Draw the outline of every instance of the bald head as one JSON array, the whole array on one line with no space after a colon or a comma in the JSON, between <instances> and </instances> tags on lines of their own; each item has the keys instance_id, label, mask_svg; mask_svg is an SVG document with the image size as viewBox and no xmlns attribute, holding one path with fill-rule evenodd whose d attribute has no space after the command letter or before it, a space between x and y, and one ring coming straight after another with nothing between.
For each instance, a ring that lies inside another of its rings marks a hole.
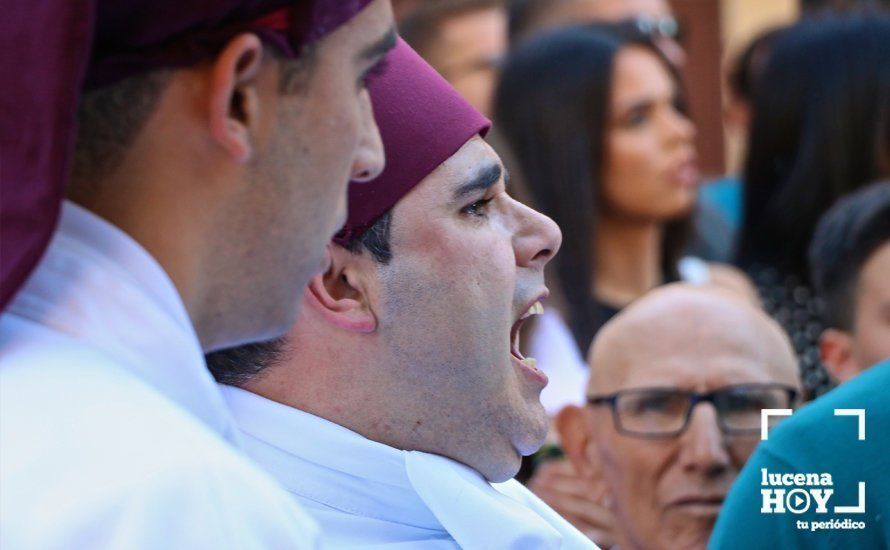
<instances>
[{"instance_id":1,"label":"bald head","mask_svg":"<svg viewBox=\"0 0 890 550\"><path fill-rule=\"evenodd\" d=\"M779 325L758 308L728 292L713 288L676 283L655 290L624 310L600 330L590 350L589 359L591 374L588 393L605 394L629 387L668 385L695 389L709 385L707 378L719 377L724 384L763 382L776 382L799 387L798 370L791 344Z\"/></svg>"},{"instance_id":2,"label":"bald head","mask_svg":"<svg viewBox=\"0 0 890 550\"><path fill-rule=\"evenodd\" d=\"M725 495L758 443L759 408L784 408L794 400L780 389L784 386L800 389L795 357L787 337L775 322L744 298L727 290L672 284L651 292L617 315L598 332L589 357L592 377L587 394L608 399L561 414L559 429L564 446L579 472L589 472L588 477L604 480L619 546L632 549L705 548ZM689 407L683 413L676 400L663 392L682 395ZM697 403L685 399L691 394L710 396Z\"/></svg>"}]
</instances>

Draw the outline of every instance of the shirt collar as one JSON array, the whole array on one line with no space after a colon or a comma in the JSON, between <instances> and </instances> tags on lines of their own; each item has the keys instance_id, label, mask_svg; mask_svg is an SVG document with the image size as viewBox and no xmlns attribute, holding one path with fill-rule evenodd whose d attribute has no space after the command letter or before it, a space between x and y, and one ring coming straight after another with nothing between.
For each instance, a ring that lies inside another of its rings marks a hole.
<instances>
[{"instance_id":1,"label":"shirt collar","mask_svg":"<svg viewBox=\"0 0 890 550\"><path fill-rule=\"evenodd\" d=\"M66 334L91 347L100 349L112 358L117 366L129 371L190 412L215 431L236 444L237 432L216 385L205 364L201 347L183 302L175 286L160 264L137 242L114 225L70 201L64 201L59 226L38 268L11 305L9 311Z\"/></svg>"},{"instance_id":2,"label":"shirt collar","mask_svg":"<svg viewBox=\"0 0 890 550\"><path fill-rule=\"evenodd\" d=\"M370 440L344 427L308 413L232 386L222 386L224 396L244 436L246 452L297 496L344 512L448 533L461 547L596 548L585 537L514 480L494 486L473 469L443 456L417 451L403 451Z\"/></svg>"},{"instance_id":3,"label":"shirt collar","mask_svg":"<svg viewBox=\"0 0 890 550\"><path fill-rule=\"evenodd\" d=\"M441 525L417 495L408 476L405 463L407 452L368 439L342 426L301 410L284 405L239 388L222 385L222 393L243 436L246 452L277 478L280 483L299 498L308 499L344 512L429 529L441 529Z\"/></svg>"}]
</instances>

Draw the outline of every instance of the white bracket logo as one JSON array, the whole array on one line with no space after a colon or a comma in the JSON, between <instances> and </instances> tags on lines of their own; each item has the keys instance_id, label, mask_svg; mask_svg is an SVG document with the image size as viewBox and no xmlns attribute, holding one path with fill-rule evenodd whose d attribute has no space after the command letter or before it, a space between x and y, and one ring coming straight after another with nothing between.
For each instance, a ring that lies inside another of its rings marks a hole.
<instances>
[{"instance_id":1,"label":"white bracket logo","mask_svg":"<svg viewBox=\"0 0 890 550\"><path fill-rule=\"evenodd\" d=\"M794 413L792 409L761 409L761 440L767 440L768 438L769 418L773 416L790 416Z\"/></svg>"},{"instance_id":2,"label":"white bracket logo","mask_svg":"<svg viewBox=\"0 0 890 550\"><path fill-rule=\"evenodd\" d=\"M769 418L775 416L790 416L794 413L792 409L761 409L761 440L768 440ZM834 409L834 416L853 416L858 417L858 440L865 441L865 409Z\"/></svg>"},{"instance_id":3,"label":"white bracket logo","mask_svg":"<svg viewBox=\"0 0 890 550\"><path fill-rule=\"evenodd\" d=\"M858 440L863 441L865 440L865 409L834 409L834 416L854 416L858 417Z\"/></svg>"}]
</instances>

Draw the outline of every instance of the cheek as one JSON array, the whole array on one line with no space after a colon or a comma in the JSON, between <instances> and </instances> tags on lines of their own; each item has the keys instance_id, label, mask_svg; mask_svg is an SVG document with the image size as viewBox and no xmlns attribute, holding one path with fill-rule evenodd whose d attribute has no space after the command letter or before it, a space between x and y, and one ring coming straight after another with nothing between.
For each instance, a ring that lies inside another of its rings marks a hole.
<instances>
[{"instance_id":1,"label":"cheek","mask_svg":"<svg viewBox=\"0 0 890 550\"><path fill-rule=\"evenodd\" d=\"M306 106L310 115L310 121L300 129L308 134L302 137L303 141L309 141L317 154L317 161L313 167L316 178L314 185L321 189L329 188L333 180L345 186L351 176L350 169L359 144L362 115L361 105L353 85L342 89L326 87L317 91L313 101Z\"/></svg>"},{"instance_id":2,"label":"cheek","mask_svg":"<svg viewBox=\"0 0 890 550\"><path fill-rule=\"evenodd\" d=\"M854 348L862 367L869 367L885 359L890 358L890 319L885 318L877 306L881 301L869 301L868 297L859 300L858 312L855 319Z\"/></svg>"},{"instance_id":3,"label":"cheek","mask_svg":"<svg viewBox=\"0 0 890 550\"><path fill-rule=\"evenodd\" d=\"M604 184L605 198L617 206L632 206L643 198L655 188L655 178L657 171L657 163L653 145L650 139L640 136L614 136L610 141L605 165Z\"/></svg>"},{"instance_id":4,"label":"cheek","mask_svg":"<svg viewBox=\"0 0 890 550\"><path fill-rule=\"evenodd\" d=\"M737 439L729 439L727 446L732 463L737 474L741 469L756 449L760 439L753 437L740 437Z\"/></svg>"},{"instance_id":5,"label":"cheek","mask_svg":"<svg viewBox=\"0 0 890 550\"><path fill-rule=\"evenodd\" d=\"M601 450L605 477L612 490L612 496L622 509L624 514L639 515L640 519L647 518L657 502L656 489L661 465L666 459L664 450L643 440L637 440L614 433L605 437Z\"/></svg>"},{"instance_id":6,"label":"cheek","mask_svg":"<svg viewBox=\"0 0 890 550\"><path fill-rule=\"evenodd\" d=\"M660 146L654 137L645 133L638 135L617 132L619 135L613 137L610 142L603 182L604 201L617 213L657 218L671 218L688 210L695 201L694 191L674 184L667 176L667 163Z\"/></svg>"}]
</instances>

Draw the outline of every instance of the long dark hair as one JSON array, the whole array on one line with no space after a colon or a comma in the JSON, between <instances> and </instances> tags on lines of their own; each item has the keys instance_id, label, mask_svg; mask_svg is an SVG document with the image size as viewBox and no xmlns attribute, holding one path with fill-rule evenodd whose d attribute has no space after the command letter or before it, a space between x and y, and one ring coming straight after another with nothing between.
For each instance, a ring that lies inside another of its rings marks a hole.
<instances>
[{"instance_id":1,"label":"long dark hair","mask_svg":"<svg viewBox=\"0 0 890 550\"><path fill-rule=\"evenodd\" d=\"M594 272L593 234L600 211L601 169L604 163L614 58L621 49L637 44L648 49L661 60L680 88L676 72L646 36L630 27L598 24L566 28L532 38L520 45L507 59L496 95L496 121L514 152L537 208L555 220L563 232L563 246L554 260L556 275L568 309L568 321L580 349L585 350L602 322L591 289L591 278ZM676 278L676 266L686 242L690 224L689 217L667 223L662 246L662 270L669 278Z\"/></svg>"},{"instance_id":2,"label":"long dark hair","mask_svg":"<svg viewBox=\"0 0 890 550\"><path fill-rule=\"evenodd\" d=\"M809 283L806 253L817 219L841 196L890 173L890 16L852 15L808 19L784 30L775 43L754 96L753 117L744 172L745 204L736 261L743 268L772 267L785 276L795 276L802 282Z\"/></svg>"}]
</instances>

